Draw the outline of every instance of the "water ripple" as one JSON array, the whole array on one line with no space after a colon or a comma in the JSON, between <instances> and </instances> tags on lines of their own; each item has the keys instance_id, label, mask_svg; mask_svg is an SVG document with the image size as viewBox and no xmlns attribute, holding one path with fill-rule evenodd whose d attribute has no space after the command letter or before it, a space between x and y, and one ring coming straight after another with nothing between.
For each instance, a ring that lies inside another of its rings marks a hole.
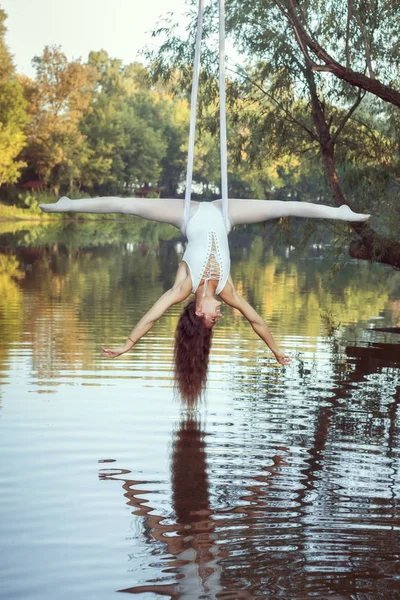
<instances>
[{"instance_id":1,"label":"water ripple","mask_svg":"<svg viewBox=\"0 0 400 600\"><path fill-rule=\"evenodd\" d=\"M119 344L131 326L173 279L173 271L159 269L162 256L148 254L145 263L138 245L129 252L94 248L72 257L60 250L50 261L37 261L18 284L11 280L12 300L0 306L0 323L3 334L0 343L0 486L0 533L4 550L0 570L4 597L34 600L84 598L110 599L120 590L145 598L159 597L204 599L275 598L395 599L399 582L400 512L399 344L392 335L371 331L372 316L378 316L383 327L394 324L397 312L387 290L388 278L381 284L373 265L360 279L356 264L349 266L331 292L320 283L326 270L322 261L285 261L270 254L248 265L240 252L233 261L234 278L267 318L280 344L294 356L290 367L281 368L243 319L226 309L222 326L215 330L207 390L197 410L187 410L176 397L172 375L173 333L180 308L176 306L132 352L118 360L103 360L99 355L100 344ZM329 335L318 314L326 305L340 312L341 331ZM362 298L356 311L347 305L355 286ZM147 265L140 277L136 271L143 264Z\"/></svg>"}]
</instances>

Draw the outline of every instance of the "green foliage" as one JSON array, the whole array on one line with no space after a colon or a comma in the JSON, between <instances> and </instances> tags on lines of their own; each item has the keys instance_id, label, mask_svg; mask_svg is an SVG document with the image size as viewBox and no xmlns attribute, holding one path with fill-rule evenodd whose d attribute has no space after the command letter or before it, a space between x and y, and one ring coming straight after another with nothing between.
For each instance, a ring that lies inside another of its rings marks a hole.
<instances>
[{"instance_id":1,"label":"green foliage","mask_svg":"<svg viewBox=\"0 0 400 600\"><path fill-rule=\"evenodd\" d=\"M44 215L42 211L39 208L39 204L48 203L54 202L54 195L48 191L40 192L30 191L25 192L18 192L18 200L15 204L19 207L26 209L30 216L26 215L27 218L34 216L39 216L43 218L48 217L48 214ZM52 214L52 217L60 218L60 215Z\"/></svg>"},{"instance_id":2,"label":"green foliage","mask_svg":"<svg viewBox=\"0 0 400 600\"><path fill-rule=\"evenodd\" d=\"M14 67L11 56L5 42L5 36L7 29L5 23L7 16L4 10L0 8L0 82L2 83L9 80L14 74Z\"/></svg>"},{"instance_id":3,"label":"green foliage","mask_svg":"<svg viewBox=\"0 0 400 600\"><path fill-rule=\"evenodd\" d=\"M6 19L6 13L0 8L0 186L6 183L14 183L18 180L21 170L26 164L17 158L25 144L25 135L23 131L23 127L26 121L26 105L21 84L15 74L12 60L4 41L4 37L6 30L4 23Z\"/></svg>"},{"instance_id":4,"label":"green foliage","mask_svg":"<svg viewBox=\"0 0 400 600\"><path fill-rule=\"evenodd\" d=\"M32 193L28 193L23 195L21 193L21 198L23 205L27 207L28 208L35 209L38 207L38 203L36 198L35 195L31 194Z\"/></svg>"},{"instance_id":5,"label":"green foliage","mask_svg":"<svg viewBox=\"0 0 400 600\"><path fill-rule=\"evenodd\" d=\"M99 217L90 219L80 219L62 218L58 215L51 215L51 218L35 219L39 222L32 225L17 223L18 227L12 231L13 235L7 243L14 249L23 246L52 246L56 244L67 247L70 252L79 249L83 250L98 247L103 247L115 244L124 245L128 244L133 247L139 246L145 240L146 249L158 247L161 240L174 240L177 236L177 232L174 227L133 217L129 219ZM9 228L0 223L0 234L8 232ZM16 210L17 214L29 212L8 207L10 213ZM0 219L4 219L3 208L0 204Z\"/></svg>"},{"instance_id":6,"label":"green foliage","mask_svg":"<svg viewBox=\"0 0 400 600\"><path fill-rule=\"evenodd\" d=\"M145 69L137 63L124 67L120 61L110 58L105 51L91 53L89 57L89 65L97 71L97 84L90 105L80 123L80 128L87 140L92 153L85 172L85 179L82 184L100 193L119 194L134 194L137 189L149 183L154 187L160 187L170 196L176 195L183 174L185 153L183 149L187 138L188 110L186 101L172 97L170 92L164 87L159 89L151 86Z\"/></svg>"},{"instance_id":7,"label":"green foliage","mask_svg":"<svg viewBox=\"0 0 400 600\"><path fill-rule=\"evenodd\" d=\"M196 19L193 2L189 12L189 39L177 36L173 20L161 30L167 40L156 55L148 55L152 65L151 71L137 63L126 65L102 51L91 53L87 63L67 60L60 48L46 48L41 56L35 58L36 78L15 78L12 62L3 40L5 13L0 10L0 184L2 168L6 174L4 181L17 183L24 163L28 164L22 180L41 179L51 195L67 194L73 197L104 195L133 195L144 185L149 185L164 196L173 197L182 193L185 179L189 117L188 97L192 77L193 41ZM243 66L229 65L228 93L229 187L231 197L287 198L331 202L320 151L321 141L314 121L306 72L307 63L285 15L292 0L230 0L227 4L227 29L243 60ZM330 74L317 72L314 76L316 91L334 145L336 170L345 195L355 209L380 214L376 228L387 235L397 236L400 232L399 195L399 146L400 116L396 109L367 95L357 108L358 89L341 82ZM398 87L398 74L393 64L399 37L395 24L398 7L384 0L374 3L307 0L301 4L303 21L312 37L319 40L335 59L355 69L366 69L394 88ZM215 6L210 4L206 10L205 44L202 63L199 115L194 172L194 192L203 198L216 198L220 186L217 60L215 54L217 48ZM3 185L1 194L34 214L38 197L37 193L23 194ZM27 109L30 121L25 123Z\"/></svg>"},{"instance_id":8,"label":"green foliage","mask_svg":"<svg viewBox=\"0 0 400 600\"><path fill-rule=\"evenodd\" d=\"M189 108L187 100L178 96L174 96L167 90L158 90L160 116L163 126L163 138L166 146L164 155L160 162L161 173L159 179L159 186L166 197L175 197L178 193L178 188L183 182L186 172L187 145L189 126Z\"/></svg>"},{"instance_id":9,"label":"green foliage","mask_svg":"<svg viewBox=\"0 0 400 600\"><path fill-rule=\"evenodd\" d=\"M17 207L15 204L10 206L0 203L0 222L2 223L1 228L3 228L3 222L13 222L35 220L40 220L42 214L40 210L35 208L31 209L26 206L23 208Z\"/></svg>"},{"instance_id":10,"label":"green foliage","mask_svg":"<svg viewBox=\"0 0 400 600\"><path fill-rule=\"evenodd\" d=\"M295 6L311 38L318 40L335 59L354 70L367 71L371 78L379 76L386 85L399 89L396 54L400 48L397 23L400 9L398 4L384 1L366 3L361 0L345 3L334 0L322 3L314 0L307 0L300 5L289 0L230 0L227 4L227 29L244 65L229 65L231 80L227 82L229 127L230 189L231 196L254 197L275 197L330 202L331 192L327 184L321 148L325 142L316 124L310 86L309 68L311 59L306 58L298 43L288 18L289 7ZM378 217L374 224L379 232L396 238L400 228L399 201L400 197L399 176L400 115L397 109L369 95L363 98L359 88L343 82L329 73L315 72L312 76L316 97L332 142L336 171L346 198L355 210L375 213ZM209 7L205 14L205 32L208 48L202 61L200 108L204 128L213 133L218 131L217 93L217 65L214 42L218 20L216 16L217 6ZM193 44L177 34L176 26L167 24L161 31L167 40L156 55L149 53L155 78L167 78L177 71L182 72L181 87L186 91L190 81ZM195 19L191 12L191 41L195 32Z\"/></svg>"},{"instance_id":11,"label":"green foliage","mask_svg":"<svg viewBox=\"0 0 400 600\"><path fill-rule=\"evenodd\" d=\"M41 180L53 189L57 196L61 186L67 186L70 190L80 179L81 172L89 158L90 152L85 139L79 130L78 125L83 114L89 105L96 78L95 72L88 66L76 61L69 63L58 47L45 47L42 57L35 57L33 61L36 67L36 78L34 82L25 80L26 94L30 101L30 121L27 128L28 144L23 153L23 157Z\"/></svg>"}]
</instances>

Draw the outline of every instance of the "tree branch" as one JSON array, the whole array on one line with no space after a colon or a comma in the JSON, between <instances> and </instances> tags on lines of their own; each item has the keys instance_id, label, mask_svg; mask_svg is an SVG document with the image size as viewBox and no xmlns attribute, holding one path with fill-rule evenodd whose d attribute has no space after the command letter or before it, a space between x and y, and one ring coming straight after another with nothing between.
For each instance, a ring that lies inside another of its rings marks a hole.
<instances>
[{"instance_id":1,"label":"tree branch","mask_svg":"<svg viewBox=\"0 0 400 600\"><path fill-rule=\"evenodd\" d=\"M360 104L365 95L366 92L360 89L359 88L356 100L348 112L345 116L335 132L332 136L333 143L335 144L340 134L343 130L346 124Z\"/></svg>"},{"instance_id":2,"label":"tree branch","mask_svg":"<svg viewBox=\"0 0 400 600\"><path fill-rule=\"evenodd\" d=\"M365 57L369 74L371 79L375 79L375 74L372 67L371 52L371 40L368 40L366 29L362 20L359 15L355 14L354 16L357 23L361 31L362 35L365 52Z\"/></svg>"},{"instance_id":3,"label":"tree branch","mask_svg":"<svg viewBox=\"0 0 400 600\"><path fill-rule=\"evenodd\" d=\"M248 76L246 72L240 71L236 71L230 68L226 69L229 70L238 74L238 73L260 91L262 92L262 94L271 100L286 116L286 120L292 123L296 123L300 127L307 132L311 139L318 141L318 136L303 123L295 118L293 116L282 104L275 99L273 95L266 90L259 84Z\"/></svg>"},{"instance_id":4,"label":"tree branch","mask_svg":"<svg viewBox=\"0 0 400 600\"><path fill-rule=\"evenodd\" d=\"M276 5L285 17L293 29L296 39L302 52L313 71L327 71L333 74L340 79L352 85L360 88L371 93L385 101L394 105L400 107L400 92L395 89L380 82L378 79L369 77L363 73L357 72L345 67L334 59L307 31L297 14L297 6L293 0L286 0L288 8L287 11L280 0L274 0ZM306 50L308 49L324 64L318 64L311 60Z\"/></svg>"},{"instance_id":5,"label":"tree branch","mask_svg":"<svg viewBox=\"0 0 400 600\"><path fill-rule=\"evenodd\" d=\"M349 45L350 35L350 25L352 18L352 6L353 0L348 0L347 11L346 34L345 52L346 60L346 69L350 69L350 49Z\"/></svg>"}]
</instances>

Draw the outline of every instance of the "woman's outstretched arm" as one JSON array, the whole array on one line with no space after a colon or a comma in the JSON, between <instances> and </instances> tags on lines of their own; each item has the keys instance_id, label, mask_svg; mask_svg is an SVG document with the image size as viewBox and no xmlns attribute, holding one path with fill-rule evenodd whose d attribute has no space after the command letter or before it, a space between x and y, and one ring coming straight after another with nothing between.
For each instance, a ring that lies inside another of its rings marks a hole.
<instances>
[{"instance_id":1,"label":"woman's outstretched arm","mask_svg":"<svg viewBox=\"0 0 400 600\"><path fill-rule=\"evenodd\" d=\"M187 275L186 266L182 263L178 269L176 279L173 287L163 294L146 314L140 320L129 335L125 343L116 348L107 348L102 345L102 357L115 358L129 351L142 337L148 333L155 323L171 306L184 300L190 295L192 286L191 279Z\"/></svg>"},{"instance_id":2,"label":"woman's outstretched arm","mask_svg":"<svg viewBox=\"0 0 400 600\"><path fill-rule=\"evenodd\" d=\"M98 214L113 213L129 214L141 217L146 219L170 224L180 228L183 220L183 199L135 198L103 197L73 200L63 196L57 203L51 204L40 204L39 206L43 212L71 212L94 213Z\"/></svg>"},{"instance_id":3,"label":"woman's outstretched arm","mask_svg":"<svg viewBox=\"0 0 400 600\"><path fill-rule=\"evenodd\" d=\"M331 219L353 222L357 221L359 222L366 221L371 215L353 212L346 204L340 207L334 207L306 202L265 200L251 200L229 199L229 219L232 226L243 224L248 224L262 222L267 220L290 216L310 218Z\"/></svg>"},{"instance_id":4,"label":"woman's outstretched arm","mask_svg":"<svg viewBox=\"0 0 400 600\"><path fill-rule=\"evenodd\" d=\"M291 360L289 356L284 354L277 346L267 324L264 320L248 302L236 292L231 277L229 277L228 281L220 295L223 301L229 305L239 310L249 322L253 329L261 339L262 339L272 352L279 363L283 365L288 365Z\"/></svg>"}]
</instances>

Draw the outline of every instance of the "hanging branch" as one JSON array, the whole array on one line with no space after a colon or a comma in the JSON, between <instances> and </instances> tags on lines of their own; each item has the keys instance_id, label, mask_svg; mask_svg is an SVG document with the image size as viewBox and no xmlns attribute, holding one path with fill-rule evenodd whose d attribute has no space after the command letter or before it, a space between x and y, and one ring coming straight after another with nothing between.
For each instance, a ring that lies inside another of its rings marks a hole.
<instances>
[{"instance_id":1,"label":"hanging branch","mask_svg":"<svg viewBox=\"0 0 400 600\"><path fill-rule=\"evenodd\" d=\"M286 0L286 6L282 0L275 0L275 3L290 24L294 32L295 36L300 48L311 67L313 71L323 71L331 73L340 79L354 86L358 87L379 97L383 100L396 106L400 107L400 92L390 87L385 85L375 78L369 77L363 73L354 71L344 66L338 62L308 33L304 24L298 16L297 5L293 0ZM318 63L311 59L308 54L307 49L311 51L320 62Z\"/></svg>"},{"instance_id":2,"label":"hanging branch","mask_svg":"<svg viewBox=\"0 0 400 600\"><path fill-rule=\"evenodd\" d=\"M301 128L306 131L310 138L315 141L318 141L318 136L309 128L305 124L298 120L285 108L283 104L276 99L273 95L266 90L257 82L247 75L247 73L241 69L237 70L230 68L229 71L239 74L253 86L257 89L266 97L274 103L277 107L283 114L286 121L297 124Z\"/></svg>"},{"instance_id":3,"label":"hanging branch","mask_svg":"<svg viewBox=\"0 0 400 600\"><path fill-rule=\"evenodd\" d=\"M366 29L362 19L356 13L355 19L359 27L362 34L363 43L365 51L365 55L367 66L368 71L371 79L375 79L375 74L372 67L371 50L371 46L372 44L368 37Z\"/></svg>"},{"instance_id":4,"label":"hanging branch","mask_svg":"<svg viewBox=\"0 0 400 600\"><path fill-rule=\"evenodd\" d=\"M340 134L344 128L346 124L352 116L355 111L360 104L364 97L366 92L360 89L359 88L356 100L349 110L343 119L339 126L335 132L332 136L333 143L335 144Z\"/></svg>"},{"instance_id":5,"label":"hanging branch","mask_svg":"<svg viewBox=\"0 0 400 600\"><path fill-rule=\"evenodd\" d=\"M349 44L350 38L350 25L352 18L352 12L353 0L348 0L347 12L346 33L345 51L346 61L346 69L350 69L350 48Z\"/></svg>"}]
</instances>

